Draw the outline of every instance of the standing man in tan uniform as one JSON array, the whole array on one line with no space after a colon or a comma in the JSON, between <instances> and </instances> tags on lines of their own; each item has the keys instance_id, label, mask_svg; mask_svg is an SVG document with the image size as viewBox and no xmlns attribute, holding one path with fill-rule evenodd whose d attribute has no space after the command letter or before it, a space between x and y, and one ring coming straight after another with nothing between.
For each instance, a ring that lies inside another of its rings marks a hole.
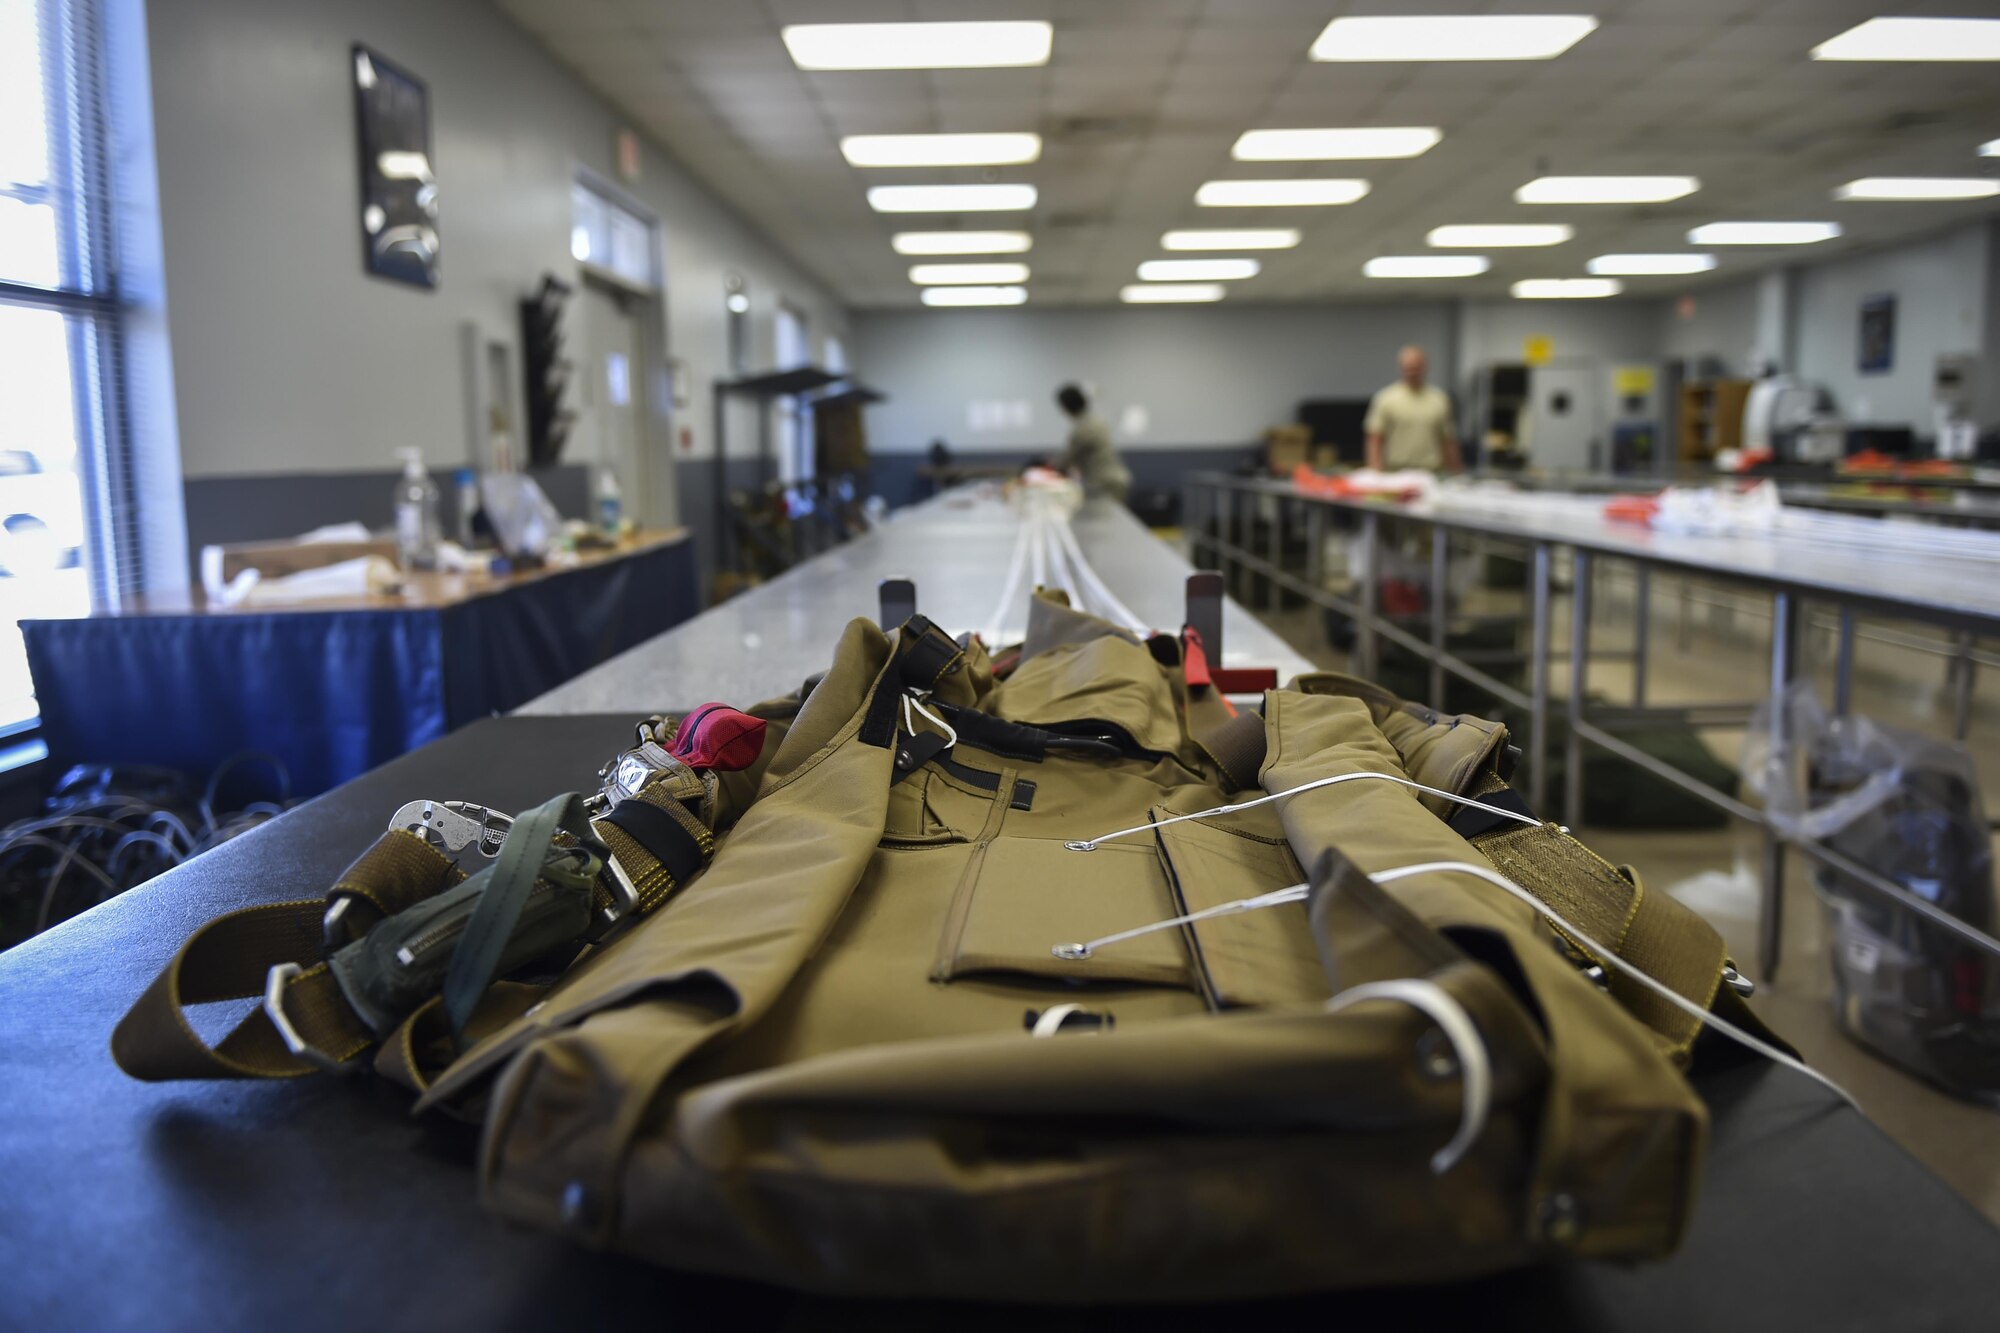
<instances>
[{"instance_id":1,"label":"standing man in tan uniform","mask_svg":"<svg viewBox=\"0 0 2000 1333\"><path fill-rule=\"evenodd\" d=\"M1379 470L1415 469L1456 473L1463 468L1449 397L1442 389L1426 384L1427 358L1422 348L1413 345L1402 348L1399 354L1400 379L1374 395L1365 420L1367 466Z\"/></svg>"},{"instance_id":2,"label":"standing man in tan uniform","mask_svg":"<svg viewBox=\"0 0 2000 1333\"><path fill-rule=\"evenodd\" d=\"M1056 465L1060 470L1076 473L1088 497L1105 496L1122 503L1128 498L1132 475L1115 449L1108 425L1089 409L1089 400L1079 385L1066 384L1057 391L1056 401L1073 423L1064 453Z\"/></svg>"}]
</instances>

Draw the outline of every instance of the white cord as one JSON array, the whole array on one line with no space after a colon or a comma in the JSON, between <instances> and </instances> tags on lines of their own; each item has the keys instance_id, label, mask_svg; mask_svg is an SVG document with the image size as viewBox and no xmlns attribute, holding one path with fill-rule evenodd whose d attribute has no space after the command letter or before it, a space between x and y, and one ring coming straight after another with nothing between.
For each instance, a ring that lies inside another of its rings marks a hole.
<instances>
[{"instance_id":1,"label":"white cord","mask_svg":"<svg viewBox=\"0 0 2000 1333\"><path fill-rule=\"evenodd\" d=\"M1508 892L1613 967L1621 971L1695 1019L1775 1063L1791 1068L1827 1088L1859 1113L1863 1108L1844 1087L1777 1047L1679 994L1584 932L1538 898L1489 867L1458 861L1436 861L1397 867L1370 875L1372 881L1381 885L1421 874L1453 872L1466 873ZM1087 960L1100 948L1129 939L1206 920L1304 900L1309 894L1309 885L1299 884L1123 931L1086 942L1059 944L1050 949L1053 956L1069 961ZM1467 1078L1467 1117L1474 1111L1470 1085L1473 1067L1465 1054L1468 1044L1446 1027L1446 1037L1452 1040ZM1457 1145L1460 1156L1471 1141L1462 1128L1445 1153ZM1368 989L1363 985L1333 998L1330 1008L1348 994ZM1448 1169L1456 1154L1440 1167L1434 1157L1433 1170ZM1484 1107L1478 1113L1483 1124ZM1426 1008L1435 1020L1439 1015Z\"/></svg>"},{"instance_id":2,"label":"white cord","mask_svg":"<svg viewBox=\"0 0 2000 1333\"><path fill-rule=\"evenodd\" d=\"M1069 522L1065 518L1056 529L1057 540L1066 548L1070 562L1090 589L1092 599L1098 603L1100 612L1105 618L1114 620L1143 637L1150 632L1150 625L1136 616L1108 587L1083 555L1079 543Z\"/></svg>"},{"instance_id":3,"label":"white cord","mask_svg":"<svg viewBox=\"0 0 2000 1333\"><path fill-rule=\"evenodd\" d=\"M958 738L955 729L911 693L905 693L902 699L904 729L913 737L919 734L912 715L913 710L942 730L946 737L946 749L956 746Z\"/></svg>"},{"instance_id":4,"label":"white cord","mask_svg":"<svg viewBox=\"0 0 2000 1333\"><path fill-rule=\"evenodd\" d=\"M1059 539L1058 532L1066 526L1066 521L1058 516L1049 516L1043 524L1042 538L1056 585L1064 591L1071 606L1079 610L1085 609L1079 579L1069 564L1065 548Z\"/></svg>"},{"instance_id":5,"label":"white cord","mask_svg":"<svg viewBox=\"0 0 2000 1333\"><path fill-rule=\"evenodd\" d=\"M1447 1173L1470 1149L1487 1122L1492 1096L1491 1059L1477 1026L1457 1000L1433 982L1415 977L1365 983L1348 989L1326 1001L1326 1012L1338 1012L1355 1004L1378 1000L1394 1001L1414 1007L1431 1019L1451 1045L1462 1087L1462 1108L1459 1126L1450 1141L1432 1156L1430 1165L1434 1175Z\"/></svg>"},{"instance_id":6,"label":"white cord","mask_svg":"<svg viewBox=\"0 0 2000 1333\"><path fill-rule=\"evenodd\" d=\"M1383 780L1516 821L1530 827L1541 827L1541 821L1527 815L1390 774L1365 771L1319 779L1288 790L1254 799L1154 821L1104 834L1091 839L1065 842L1065 849L1073 851L1091 851L1105 842L1184 821L1207 818L1246 810L1315 789L1363 779Z\"/></svg>"},{"instance_id":7,"label":"white cord","mask_svg":"<svg viewBox=\"0 0 2000 1333\"><path fill-rule=\"evenodd\" d=\"M988 631L983 637L989 648L998 649L1006 624L1006 618L1018 593L1021 579L1027 565L1029 536L1025 522L1017 528L1015 543L1005 581L999 600L989 621Z\"/></svg>"},{"instance_id":8,"label":"white cord","mask_svg":"<svg viewBox=\"0 0 2000 1333\"><path fill-rule=\"evenodd\" d=\"M1370 876L1379 884L1423 873L1454 871L1469 874L1500 888L1522 901L1572 938L1582 943L1609 965L1615 967L1689 1015L1773 1061L1793 1069L1822 1084L1859 1113L1862 1109L1856 1099L1842 1086L1782 1050L1691 1001L1591 937L1532 894L1489 867L1463 862L1450 861L1422 863L1398 868Z\"/></svg>"}]
</instances>

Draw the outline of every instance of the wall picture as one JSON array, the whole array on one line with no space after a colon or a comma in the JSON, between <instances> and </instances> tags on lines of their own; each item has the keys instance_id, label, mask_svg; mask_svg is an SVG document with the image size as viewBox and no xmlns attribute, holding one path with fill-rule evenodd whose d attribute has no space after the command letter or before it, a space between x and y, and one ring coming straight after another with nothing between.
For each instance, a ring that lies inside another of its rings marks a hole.
<instances>
[{"instance_id":1,"label":"wall picture","mask_svg":"<svg viewBox=\"0 0 2000 1333\"><path fill-rule=\"evenodd\" d=\"M1893 296L1881 296L1867 299L1861 304L1858 343L1858 367L1861 372L1876 373L1888 372L1893 366L1896 300Z\"/></svg>"},{"instance_id":2,"label":"wall picture","mask_svg":"<svg viewBox=\"0 0 2000 1333\"><path fill-rule=\"evenodd\" d=\"M361 225L365 268L374 275L433 289L439 280L438 189L433 163L427 89L423 82L358 43L352 51L361 193Z\"/></svg>"}]
</instances>

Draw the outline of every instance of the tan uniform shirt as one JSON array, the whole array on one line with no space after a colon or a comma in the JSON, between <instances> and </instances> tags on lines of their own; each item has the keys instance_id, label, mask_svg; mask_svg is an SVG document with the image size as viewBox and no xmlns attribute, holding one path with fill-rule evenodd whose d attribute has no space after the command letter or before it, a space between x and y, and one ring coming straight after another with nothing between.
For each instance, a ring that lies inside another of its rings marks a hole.
<instances>
[{"instance_id":1,"label":"tan uniform shirt","mask_svg":"<svg viewBox=\"0 0 2000 1333\"><path fill-rule=\"evenodd\" d=\"M1115 449L1107 423L1093 414L1087 414L1075 420L1059 467L1065 470L1075 469L1088 496L1106 495L1119 500L1127 498L1132 476Z\"/></svg>"},{"instance_id":2,"label":"tan uniform shirt","mask_svg":"<svg viewBox=\"0 0 2000 1333\"><path fill-rule=\"evenodd\" d=\"M1363 427L1369 435L1380 434L1383 439L1383 467L1387 470L1416 469L1439 471L1445 466L1444 441L1455 434L1449 395L1432 384L1413 391L1400 380L1379 391L1372 399Z\"/></svg>"}]
</instances>

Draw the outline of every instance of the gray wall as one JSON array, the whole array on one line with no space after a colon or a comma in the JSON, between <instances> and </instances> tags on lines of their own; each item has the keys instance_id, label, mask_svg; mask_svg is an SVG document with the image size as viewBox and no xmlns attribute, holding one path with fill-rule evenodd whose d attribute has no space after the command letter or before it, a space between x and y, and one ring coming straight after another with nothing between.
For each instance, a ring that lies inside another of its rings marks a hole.
<instances>
[{"instance_id":1,"label":"gray wall","mask_svg":"<svg viewBox=\"0 0 2000 1333\"><path fill-rule=\"evenodd\" d=\"M570 187L581 167L610 177L615 133L625 122L496 9L477 0L319 0L309 5L253 0L151 0L152 77L181 455L188 476L391 469L397 446L420 445L435 465L464 460L468 435L460 346L463 321L517 345L515 302L547 271L572 276ZM708 383L726 368L723 274L732 269L747 278L756 324L757 369L769 366L772 314L781 298L807 313L815 342L846 330L845 310L823 287L649 144L638 183L621 187L660 221L666 258L666 352L686 362L695 397L656 443L681 458L712 453ZM442 285L430 292L366 276L361 266L349 45L360 40L428 82L441 197ZM681 450L679 428L691 431L693 449ZM733 452L753 447L744 429Z\"/></svg>"},{"instance_id":2,"label":"gray wall","mask_svg":"<svg viewBox=\"0 0 2000 1333\"><path fill-rule=\"evenodd\" d=\"M1495 363L1519 363L1524 359L1524 345L1531 336L1548 338L1554 361L1592 359L1607 365L1658 360L1658 304L1650 299L1622 297L1586 300L1519 300L1464 302L1458 310L1460 384L1482 366Z\"/></svg>"},{"instance_id":3,"label":"gray wall","mask_svg":"<svg viewBox=\"0 0 2000 1333\"><path fill-rule=\"evenodd\" d=\"M1690 316L1682 317L1676 300L1666 300L1660 307L1659 351L1663 359L1682 359L1692 362L1705 358L1719 359L1731 377L1745 377L1753 374L1758 318L1758 281L1754 278L1703 288L1690 294L1694 307Z\"/></svg>"},{"instance_id":4,"label":"gray wall","mask_svg":"<svg viewBox=\"0 0 2000 1333\"><path fill-rule=\"evenodd\" d=\"M1932 432L1931 386L1937 356L1949 353L1981 353L1984 341L1988 223L1958 228L1925 243L1890 248L1802 270L1795 277L1793 335L1796 374L1829 386L1843 414L1855 422L1913 425L1921 437ZM1865 299L1892 294L1897 300L1894 361L1887 373L1864 373L1857 367L1859 311Z\"/></svg>"},{"instance_id":5,"label":"gray wall","mask_svg":"<svg viewBox=\"0 0 2000 1333\"><path fill-rule=\"evenodd\" d=\"M1434 348L1440 381L1450 382L1451 310L1439 303L1393 305L1149 307L855 313L855 363L891 400L868 411L871 449L916 453L941 436L958 452L999 452L1059 446L1066 432L1052 390L1072 378L1095 385L1099 407L1125 447L1211 446L1256 441L1267 427L1290 420L1301 399L1365 397L1395 376L1394 353L1405 342ZM1031 414L1027 426L974 431L968 424L969 403L1025 401ZM1143 406L1149 423L1141 435L1121 429L1127 407Z\"/></svg>"}]
</instances>

